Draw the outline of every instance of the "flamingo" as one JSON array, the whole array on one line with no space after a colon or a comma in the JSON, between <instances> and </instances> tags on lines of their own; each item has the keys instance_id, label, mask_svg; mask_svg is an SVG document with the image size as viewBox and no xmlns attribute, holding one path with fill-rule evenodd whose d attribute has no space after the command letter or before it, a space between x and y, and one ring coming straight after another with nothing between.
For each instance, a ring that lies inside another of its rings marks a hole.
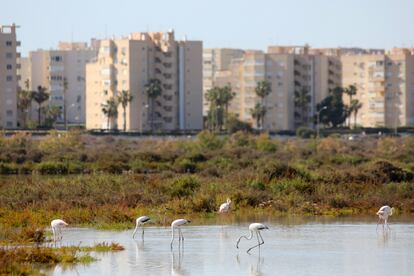
<instances>
[{"instance_id":1,"label":"flamingo","mask_svg":"<svg viewBox=\"0 0 414 276\"><path fill-rule=\"evenodd\" d=\"M66 222L61 219L55 219L51 221L51 226L53 234L53 238L55 242L60 236L60 239L62 239L62 235L61 228L68 225Z\"/></svg>"},{"instance_id":2,"label":"flamingo","mask_svg":"<svg viewBox=\"0 0 414 276\"><path fill-rule=\"evenodd\" d=\"M253 236L254 231L255 232L257 237L258 243L258 244L248 249L247 252L248 253L254 248L259 246L259 247L264 244L264 241L260 233L260 231L265 229L269 229L266 225L259 223L253 223L249 225L250 236L248 237L244 235L239 238L236 245L236 248L240 248L238 246L241 240L241 238L244 238L248 240L251 240Z\"/></svg>"},{"instance_id":3,"label":"flamingo","mask_svg":"<svg viewBox=\"0 0 414 276\"><path fill-rule=\"evenodd\" d=\"M219 213L228 213L230 210L230 206L231 202L230 198L227 198L227 201L224 203L220 205L219 209Z\"/></svg>"},{"instance_id":4,"label":"flamingo","mask_svg":"<svg viewBox=\"0 0 414 276\"><path fill-rule=\"evenodd\" d=\"M147 216L141 216L136 219L136 226L134 231L133 234L132 238L134 239L134 238L139 226L142 226L142 239L144 239L144 224L150 221L150 218Z\"/></svg>"},{"instance_id":5,"label":"flamingo","mask_svg":"<svg viewBox=\"0 0 414 276\"><path fill-rule=\"evenodd\" d=\"M394 209L389 206L385 205L380 208L376 214L378 215L379 219L377 225L377 229L382 219L383 223L383 230L384 228L384 224L389 230L390 228L388 224L388 217L391 216L392 216Z\"/></svg>"},{"instance_id":6,"label":"flamingo","mask_svg":"<svg viewBox=\"0 0 414 276\"><path fill-rule=\"evenodd\" d=\"M174 233L176 228L178 229L179 239L180 244L182 239L183 242L184 240L184 239L183 235L181 231L181 226L187 224L191 223L191 221L190 220L182 219L175 219L171 224L172 237L171 240L171 249L172 249L174 238Z\"/></svg>"}]
</instances>

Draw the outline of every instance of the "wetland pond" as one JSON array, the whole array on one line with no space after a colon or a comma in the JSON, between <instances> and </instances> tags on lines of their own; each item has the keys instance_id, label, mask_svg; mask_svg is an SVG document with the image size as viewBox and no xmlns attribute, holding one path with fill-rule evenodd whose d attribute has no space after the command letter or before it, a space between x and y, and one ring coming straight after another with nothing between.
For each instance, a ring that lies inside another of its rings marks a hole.
<instances>
[{"instance_id":1,"label":"wetland pond","mask_svg":"<svg viewBox=\"0 0 414 276\"><path fill-rule=\"evenodd\" d=\"M261 232L265 242L260 249L254 248L249 256L245 251L257 242L256 236L251 241L241 240L240 249L234 247L239 236L248 234L248 222L226 225L186 225L181 228L185 239L183 247L179 248L177 236L172 251L170 247L171 232L169 227L154 227L148 224L145 229L145 241L141 241L141 233L132 240L132 230L122 231L103 231L85 228L68 228L63 230L63 239L60 245L91 245L97 242L117 242L126 247L124 251L113 253L96 253L92 255L100 260L87 265L80 265L67 268L57 266L44 272L50 275L224 275L338 275L414 275L414 217L391 217L390 222L391 231L383 231L381 226L376 230L376 217L364 218L313 218L262 220L270 229Z\"/></svg>"}]
</instances>

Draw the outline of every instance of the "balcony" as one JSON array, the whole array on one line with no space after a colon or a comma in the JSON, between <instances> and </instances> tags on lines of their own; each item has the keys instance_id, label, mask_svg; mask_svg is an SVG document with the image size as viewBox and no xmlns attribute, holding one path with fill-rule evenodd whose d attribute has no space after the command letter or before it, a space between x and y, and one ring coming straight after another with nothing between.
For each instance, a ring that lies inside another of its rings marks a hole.
<instances>
[{"instance_id":1,"label":"balcony","mask_svg":"<svg viewBox=\"0 0 414 276\"><path fill-rule=\"evenodd\" d=\"M16 47L20 47L21 45L21 41L16 41Z\"/></svg>"}]
</instances>

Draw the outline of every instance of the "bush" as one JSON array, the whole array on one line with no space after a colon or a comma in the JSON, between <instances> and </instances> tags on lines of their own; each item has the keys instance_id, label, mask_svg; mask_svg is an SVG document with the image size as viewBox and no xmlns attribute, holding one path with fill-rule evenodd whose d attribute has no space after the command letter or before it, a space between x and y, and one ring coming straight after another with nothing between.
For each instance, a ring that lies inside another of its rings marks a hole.
<instances>
[{"instance_id":1,"label":"bush","mask_svg":"<svg viewBox=\"0 0 414 276\"><path fill-rule=\"evenodd\" d=\"M385 161L376 161L371 169L371 172L377 176L380 179L385 182L391 181L392 182L397 182L412 181L414 178L414 174L411 172L398 167L389 162Z\"/></svg>"},{"instance_id":2,"label":"bush","mask_svg":"<svg viewBox=\"0 0 414 276\"><path fill-rule=\"evenodd\" d=\"M18 173L18 166L16 164L4 163L0 163L0 174L5 175L19 174Z\"/></svg>"},{"instance_id":3,"label":"bush","mask_svg":"<svg viewBox=\"0 0 414 276\"><path fill-rule=\"evenodd\" d=\"M307 127L299 127L296 131L296 135L301 138L306 138L304 139L312 138L316 136L316 134L314 130Z\"/></svg>"},{"instance_id":4,"label":"bush","mask_svg":"<svg viewBox=\"0 0 414 276\"><path fill-rule=\"evenodd\" d=\"M252 128L250 124L246 122L241 121L235 117L234 116L230 116L227 122L226 129L227 129L229 133L235 133L239 131L246 132L252 132Z\"/></svg>"},{"instance_id":5,"label":"bush","mask_svg":"<svg viewBox=\"0 0 414 276\"><path fill-rule=\"evenodd\" d=\"M195 173L197 169L197 167L196 163L188 159L185 158L183 159L176 160L175 164L174 165L175 170L180 173Z\"/></svg>"},{"instance_id":6,"label":"bush","mask_svg":"<svg viewBox=\"0 0 414 276\"><path fill-rule=\"evenodd\" d=\"M61 174L68 174L68 167L66 163L60 162L46 161L41 163L40 163L36 166L36 170L41 174L45 175L46 174L54 175Z\"/></svg>"},{"instance_id":7,"label":"bush","mask_svg":"<svg viewBox=\"0 0 414 276\"><path fill-rule=\"evenodd\" d=\"M199 188L200 184L197 178L190 176L181 176L183 177L176 178L171 185L169 190L169 194L173 197L179 197L179 198L183 197L187 197L193 194L195 190Z\"/></svg>"},{"instance_id":8,"label":"bush","mask_svg":"<svg viewBox=\"0 0 414 276\"><path fill-rule=\"evenodd\" d=\"M263 175L267 181L270 181L274 179L285 178L291 179L293 178L300 177L305 179L309 179L310 177L308 173L306 171L300 170L283 163L279 163L275 162L277 163L270 163L266 164L262 172Z\"/></svg>"},{"instance_id":9,"label":"bush","mask_svg":"<svg viewBox=\"0 0 414 276\"><path fill-rule=\"evenodd\" d=\"M258 150L266 152L275 152L277 149L277 145L270 139L269 135L265 134L261 134L263 135L260 135L256 142L257 148Z\"/></svg>"}]
</instances>

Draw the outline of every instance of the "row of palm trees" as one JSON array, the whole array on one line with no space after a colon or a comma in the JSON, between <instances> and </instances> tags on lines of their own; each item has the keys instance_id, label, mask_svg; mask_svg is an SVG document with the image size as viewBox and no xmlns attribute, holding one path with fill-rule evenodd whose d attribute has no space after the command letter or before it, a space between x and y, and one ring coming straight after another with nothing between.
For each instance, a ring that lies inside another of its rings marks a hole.
<instances>
[{"instance_id":1,"label":"row of palm trees","mask_svg":"<svg viewBox=\"0 0 414 276\"><path fill-rule=\"evenodd\" d=\"M208 90L204 98L209 102L210 106L209 112L207 118L207 126L210 130L215 131L222 131L227 124L229 119L229 115L228 108L235 95L230 84L223 87L214 87ZM264 80L258 82L255 91L256 95L259 97L260 101L256 103L254 107L250 111L252 117L256 120L256 124L259 129L263 128L265 115L267 111L264 100L266 96L271 93L271 85L268 81Z\"/></svg>"},{"instance_id":2,"label":"row of palm trees","mask_svg":"<svg viewBox=\"0 0 414 276\"><path fill-rule=\"evenodd\" d=\"M56 106L51 106L43 107L44 102L48 101L49 97L49 93L45 87L39 86L34 91L30 90L30 85L29 80L25 80L25 89L20 90L18 93L18 99L17 106L19 110L23 116L23 128L27 128L27 118L31 108L33 101L37 103L38 123L38 127L42 126L41 116L42 112L46 115L45 123L49 125L53 125L53 124L61 114L60 108Z\"/></svg>"},{"instance_id":3,"label":"row of palm trees","mask_svg":"<svg viewBox=\"0 0 414 276\"><path fill-rule=\"evenodd\" d=\"M113 119L114 123L112 128L116 130L117 128L118 107L121 105L123 110L123 131L126 132L126 109L128 105L133 99L133 97L128 90L122 90L118 96L114 96L110 98L103 104L101 106L103 114L107 117L107 128L110 129L110 121ZM154 119L155 107L154 103L156 98L160 96L162 93L161 81L157 79L150 79L148 83L145 86L145 91L148 97L151 101L151 132L154 128Z\"/></svg>"},{"instance_id":4,"label":"row of palm trees","mask_svg":"<svg viewBox=\"0 0 414 276\"><path fill-rule=\"evenodd\" d=\"M308 126L310 122L309 112L311 100L311 96L309 91L306 87L302 87L300 90L296 90L294 96L295 111L295 115L296 121L299 126ZM343 107L341 113L343 113L344 120L348 117L348 127L351 128L351 118L353 114L354 120L354 129L357 124L357 115L359 111L362 107L362 103L357 99L353 99L353 96L357 94L357 89L355 85L351 85L345 88L338 87L333 90L330 94L332 94L332 92L339 91L339 99L342 103L342 98L343 92L349 96L349 105L343 104ZM325 99L318 105L324 105L327 99ZM327 106L325 107L329 109L331 107ZM329 98L332 95L328 95Z\"/></svg>"}]
</instances>

